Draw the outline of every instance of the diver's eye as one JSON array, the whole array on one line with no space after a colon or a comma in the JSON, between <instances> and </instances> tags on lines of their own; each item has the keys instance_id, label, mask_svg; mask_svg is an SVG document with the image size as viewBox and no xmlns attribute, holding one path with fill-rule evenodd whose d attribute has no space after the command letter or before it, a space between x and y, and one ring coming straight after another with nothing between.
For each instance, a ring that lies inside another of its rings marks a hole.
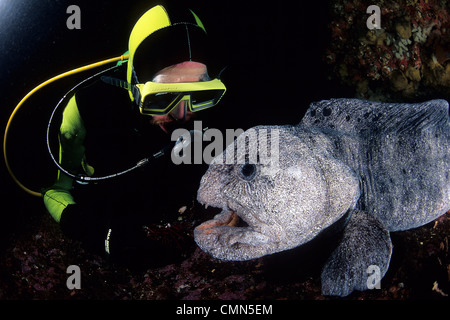
<instances>
[{"instance_id":1,"label":"diver's eye","mask_svg":"<svg viewBox=\"0 0 450 320\"><path fill-rule=\"evenodd\" d=\"M255 176L257 171L257 168L255 164L251 164L247 163L239 167L239 176L243 179L248 181L252 180Z\"/></svg>"}]
</instances>

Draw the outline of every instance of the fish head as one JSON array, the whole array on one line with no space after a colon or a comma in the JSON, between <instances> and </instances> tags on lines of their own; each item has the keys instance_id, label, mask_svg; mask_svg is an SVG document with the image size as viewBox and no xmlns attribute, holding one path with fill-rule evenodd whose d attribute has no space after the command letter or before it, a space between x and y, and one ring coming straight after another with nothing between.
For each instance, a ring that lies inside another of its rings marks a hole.
<instances>
[{"instance_id":1,"label":"fish head","mask_svg":"<svg viewBox=\"0 0 450 320\"><path fill-rule=\"evenodd\" d=\"M327 154L327 139L316 139L314 143L308 138L312 134L291 126L259 126L246 131L224 150L223 154L215 158L202 178L196 199L202 204L223 209L213 219L205 222L195 228L194 233L195 240L201 249L220 259L227 260L247 260L290 249L309 241L344 215L350 208L355 206L359 195L359 181L353 171L338 160Z\"/></svg>"}]
</instances>

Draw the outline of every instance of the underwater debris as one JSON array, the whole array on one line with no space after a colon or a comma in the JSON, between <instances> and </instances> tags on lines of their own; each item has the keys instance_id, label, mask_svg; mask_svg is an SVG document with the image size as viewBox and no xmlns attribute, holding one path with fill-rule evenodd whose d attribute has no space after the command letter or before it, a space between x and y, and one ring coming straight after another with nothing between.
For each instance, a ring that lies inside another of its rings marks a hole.
<instances>
[{"instance_id":1,"label":"underwater debris","mask_svg":"<svg viewBox=\"0 0 450 320\"><path fill-rule=\"evenodd\" d=\"M433 285L432 290L438 293L443 296L447 297L449 295L445 293L440 289L439 290L438 283L436 280Z\"/></svg>"},{"instance_id":2,"label":"underwater debris","mask_svg":"<svg viewBox=\"0 0 450 320\"><path fill-rule=\"evenodd\" d=\"M355 88L358 98L373 98L375 90L382 90L384 98L395 97L402 99L426 95L427 89L430 88L450 94L450 70L446 69L450 61L450 16L446 2L437 0L421 1L402 0L396 2L381 0L377 4L381 9L381 29L371 30L366 29L366 21L365 8L371 3L358 0L336 0L331 6L332 20L329 26L332 36L330 45L325 55L325 59L332 69L333 76L345 84ZM365 80L369 81L367 85L361 87L360 82ZM344 65L346 73L342 72ZM403 83L406 78L407 84Z\"/></svg>"}]
</instances>

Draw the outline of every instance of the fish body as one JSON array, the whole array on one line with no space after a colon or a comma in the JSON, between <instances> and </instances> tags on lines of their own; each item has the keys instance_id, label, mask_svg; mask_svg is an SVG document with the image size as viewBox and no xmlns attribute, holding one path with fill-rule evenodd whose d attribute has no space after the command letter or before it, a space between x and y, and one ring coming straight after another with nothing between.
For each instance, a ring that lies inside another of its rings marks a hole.
<instances>
[{"instance_id":1,"label":"fish body","mask_svg":"<svg viewBox=\"0 0 450 320\"><path fill-rule=\"evenodd\" d=\"M373 102L355 99L332 99L311 104L302 121L297 126L259 126L248 130L257 135L243 134L211 163L200 184L197 197L198 202L223 209L220 214L198 226L194 232L196 242L205 251L217 258L225 260L248 260L300 246L338 223L343 225L341 241L322 270L322 294L344 296L355 290L367 290L367 268L374 265L378 267L382 276L387 272L392 251L389 233L419 227L446 213L450 208L450 128L448 103L442 99L416 104L397 104ZM257 150L258 154L266 154L269 147L271 160L251 162L250 150ZM223 158L234 159L231 163L224 162Z\"/></svg>"}]
</instances>

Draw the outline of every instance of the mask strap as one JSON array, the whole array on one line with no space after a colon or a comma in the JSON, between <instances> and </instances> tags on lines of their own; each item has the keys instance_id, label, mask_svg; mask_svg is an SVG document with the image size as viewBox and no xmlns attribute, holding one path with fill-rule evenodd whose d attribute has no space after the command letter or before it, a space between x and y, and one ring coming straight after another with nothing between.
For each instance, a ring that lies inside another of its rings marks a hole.
<instances>
[{"instance_id":1,"label":"mask strap","mask_svg":"<svg viewBox=\"0 0 450 320\"><path fill-rule=\"evenodd\" d=\"M222 74L228 67L229 66L225 66L225 68L224 66L218 74L216 78L219 79L221 78Z\"/></svg>"},{"instance_id":2,"label":"mask strap","mask_svg":"<svg viewBox=\"0 0 450 320\"><path fill-rule=\"evenodd\" d=\"M140 100L140 92L138 88L136 86L129 83L127 81L112 77L108 76L102 76L101 79L104 82L108 84L122 88L131 91L135 100L136 104L139 104Z\"/></svg>"}]
</instances>

